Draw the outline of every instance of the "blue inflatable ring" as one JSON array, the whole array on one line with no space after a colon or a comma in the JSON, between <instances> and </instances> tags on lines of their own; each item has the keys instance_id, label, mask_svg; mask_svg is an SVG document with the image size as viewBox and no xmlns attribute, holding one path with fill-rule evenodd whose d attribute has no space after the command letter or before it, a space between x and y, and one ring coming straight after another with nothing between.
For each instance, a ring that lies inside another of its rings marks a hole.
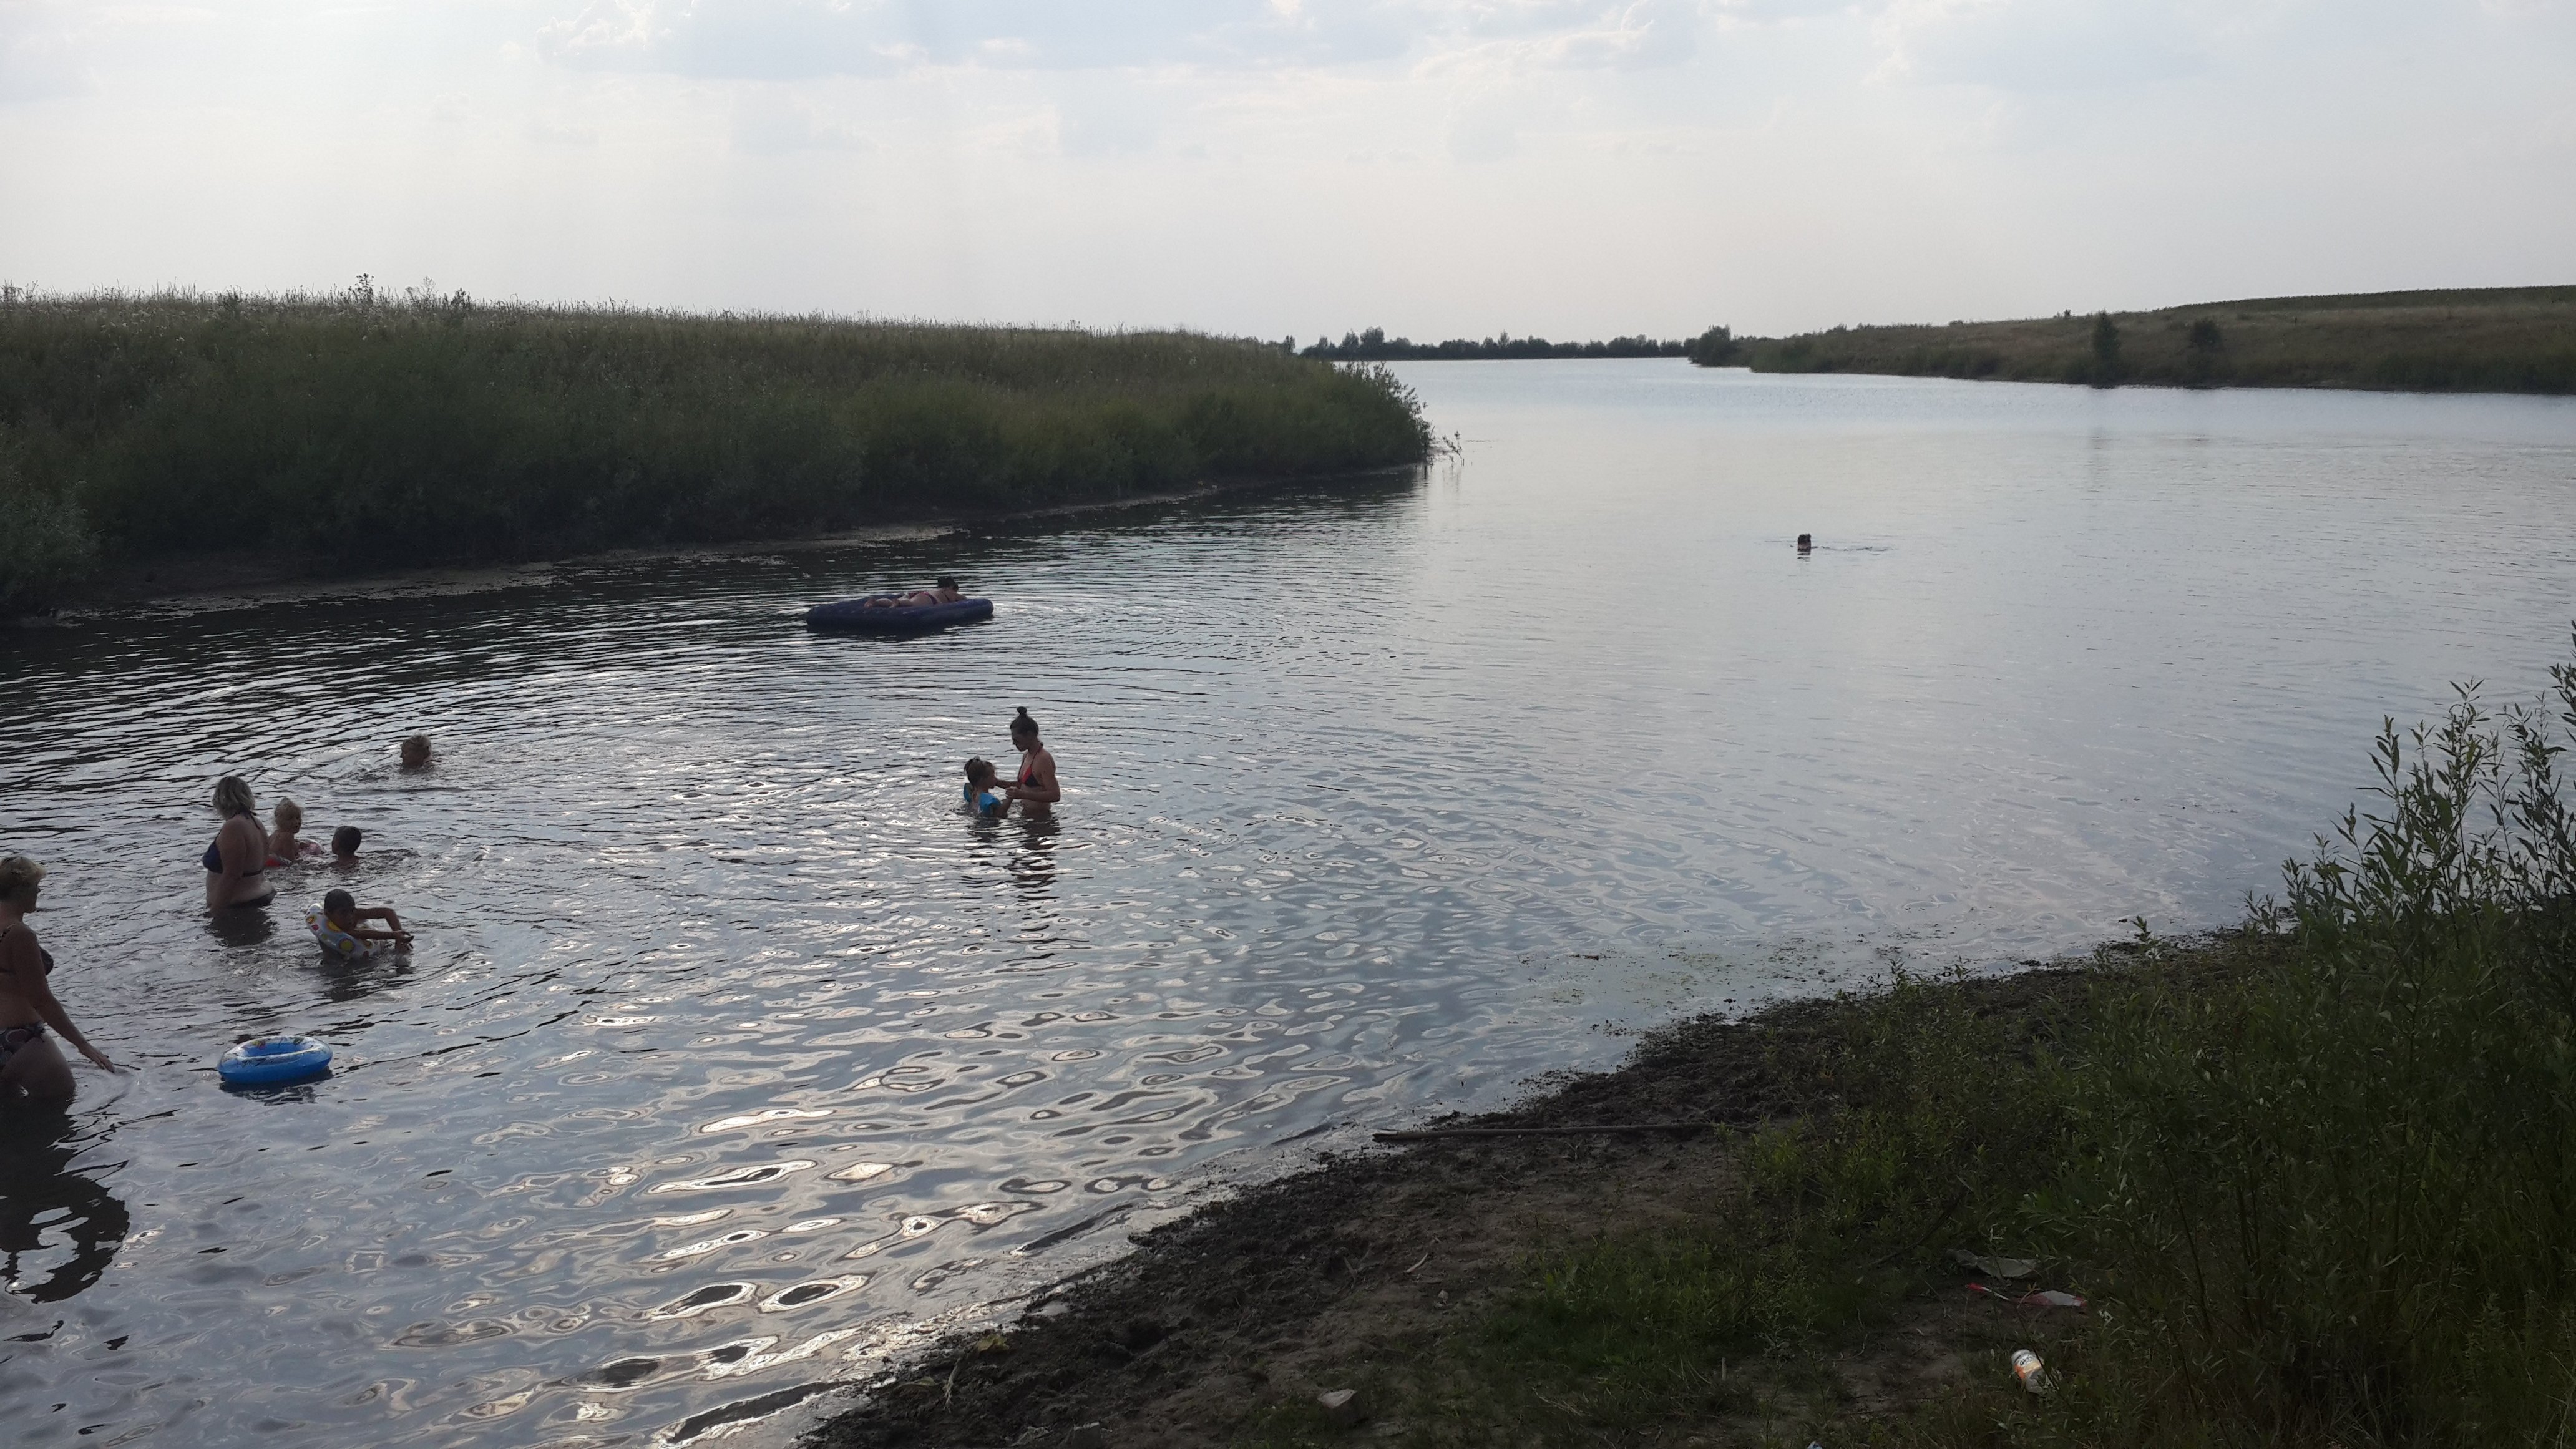
<instances>
[{"instance_id":1,"label":"blue inflatable ring","mask_svg":"<svg viewBox=\"0 0 2576 1449\"><path fill-rule=\"evenodd\" d=\"M242 1085L262 1085L301 1081L327 1072L332 1058L331 1048L312 1038L299 1036L259 1038L237 1044L223 1055L218 1070L223 1083Z\"/></svg>"}]
</instances>

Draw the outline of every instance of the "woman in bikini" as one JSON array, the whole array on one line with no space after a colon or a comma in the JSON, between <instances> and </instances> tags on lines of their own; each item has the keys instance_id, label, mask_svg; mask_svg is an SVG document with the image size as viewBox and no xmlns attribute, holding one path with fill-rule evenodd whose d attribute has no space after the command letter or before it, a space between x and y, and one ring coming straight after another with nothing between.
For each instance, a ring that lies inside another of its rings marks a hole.
<instances>
[{"instance_id":1,"label":"woman in bikini","mask_svg":"<svg viewBox=\"0 0 2576 1449\"><path fill-rule=\"evenodd\" d=\"M102 1069L114 1071L113 1063L87 1041L70 1020L51 990L48 979L54 963L23 919L35 906L45 868L24 856L0 858L0 1091L53 1103L68 1102L77 1090L66 1060L47 1035L48 1027Z\"/></svg>"},{"instance_id":2,"label":"woman in bikini","mask_svg":"<svg viewBox=\"0 0 2576 1449\"><path fill-rule=\"evenodd\" d=\"M1006 790L1011 799L1020 804L1023 819L1045 818L1051 815L1051 805L1062 798L1054 760L1040 740L1038 724L1024 707L1020 707L1010 727L1013 746L1021 752L1022 762L1016 779Z\"/></svg>"},{"instance_id":3,"label":"woman in bikini","mask_svg":"<svg viewBox=\"0 0 2576 1449\"><path fill-rule=\"evenodd\" d=\"M271 851L268 836L259 823L252 790L239 775L225 775L215 787L212 803L225 820L214 842L208 847L201 861L208 873L205 901L210 912L233 907L263 905L274 899L275 891L265 875Z\"/></svg>"}]
</instances>

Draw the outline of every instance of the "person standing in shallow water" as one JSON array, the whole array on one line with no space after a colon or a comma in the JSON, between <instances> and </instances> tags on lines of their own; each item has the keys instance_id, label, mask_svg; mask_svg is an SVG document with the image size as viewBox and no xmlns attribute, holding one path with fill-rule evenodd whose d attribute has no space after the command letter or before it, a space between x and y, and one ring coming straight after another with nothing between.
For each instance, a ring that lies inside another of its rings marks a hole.
<instances>
[{"instance_id":1,"label":"person standing in shallow water","mask_svg":"<svg viewBox=\"0 0 2576 1449\"><path fill-rule=\"evenodd\" d=\"M1062 797L1053 757L1041 742L1038 724L1024 707L1020 707L1010 727L1013 744L1022 756L1019 772L1006 791L1011 799L1020 804L1023 818L1045 818L1052 814L1052 805Z\"/></svg>"},{"instance_id":2,"label":"person standing in shallow water","mask_svg":"<svg viewBox=\"0 0 2576 1449\"><path fill-rule=\"evenodd\" d=\"M69 1102L77 1090L65 1057L46 1035L48 1027L100 1068L113 1071L113 1063L77 1030L54 995L48 979L55 964L24 919L35 908L45 868L22 855L0 859L0 1095L26 1097L50 1103Z\"/></svg>"},{"instance_id":3,"label":"person standing in shallow water","mask_svg":"<svg viewBox=\"0 0 2576 1449\"><path fill-rule=\"evenodd\" d=\"M271 841L259 824L253 794L244 778L227 774L215 786L212 803L225 822L200 861L207 873L206 902L209 911L220 911L231 907L264 905L274 898L274 888L265 880Z\"/></svg>"}]
</instances>

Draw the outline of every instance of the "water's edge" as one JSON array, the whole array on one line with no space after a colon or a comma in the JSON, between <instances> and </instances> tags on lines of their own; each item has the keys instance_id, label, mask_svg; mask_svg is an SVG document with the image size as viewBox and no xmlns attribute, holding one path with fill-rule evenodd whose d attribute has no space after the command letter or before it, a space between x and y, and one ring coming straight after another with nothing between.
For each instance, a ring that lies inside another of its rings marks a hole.
<instances>
[{"instance_id":1,"label":"water's edge","mask_svg":"<svg viewBox=\"0 0 2576 1449\"><path fill-rule=\"evenodd\" d=\"M427 592L460 593L551 581L555 569L679 560L711 560L788 552L829 550L867 544L920 541L1013 523L1113 514L1126 511L1403 476L1421 464L1324 473L1207 480L1190 488L1012 510L961 512L937 509L852 529L645 548L621 548L558 556L479 563L428 564L347 572L322 571L282 561L244 560L218 555L169 557L116 565L68 591L49 610L0 616L0 624L33 627L82 621L124 609L160 606L239 607L342 595Z\"/></svg>"}]
</instances>

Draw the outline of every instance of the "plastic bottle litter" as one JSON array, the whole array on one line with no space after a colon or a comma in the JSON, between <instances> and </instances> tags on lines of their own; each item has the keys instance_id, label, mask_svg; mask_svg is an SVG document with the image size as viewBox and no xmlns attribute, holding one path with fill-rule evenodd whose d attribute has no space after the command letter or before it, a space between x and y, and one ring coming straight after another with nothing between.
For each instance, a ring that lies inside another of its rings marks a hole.
<instances>
[{"instance_id":1,"label":"plastic bottle litter","mask_svg":"<svg viewBox=\"0 0 2576 1449\"><path fill-rule=\"evenodd\" d=\"M2016 1376L2025 1390L2033 1394L2047 1394L2052 1386L2040 1358L2035 1352L2027 1349L2016 1349L2011 1357L2011 1365Z\"/></svg>"},{"instance_id":2,"label":"plastic bottle litter","mask_svg":"<svg viewBox=\"0 0 2576 1449\"><path fill-rule=\"evenodd\" d=\"M2053 1308L2083 1310L2088 1307L2088 1301L2082 1296L2060 1290L2040 1290L2019 1295L2000 1291L1981 1283L1972 1283L1966 1286L1969 1292L2012 1306L2024 1308Z\"/></svg>"},{"instance_id":3,"label":"plastic bottle litter","mask_svg":"<svg viewBox=\"0 0 2576 1449\"><path fill-rule=\"evenodd\" d=\"M2035 1274L2038 1266L2034 1261L1981 1255L1964 1248L1954 1248L1949 1255L1962 1266L1990 1277L2004 1279L2028 1278Z\"/></svg>"}]
</instances>

